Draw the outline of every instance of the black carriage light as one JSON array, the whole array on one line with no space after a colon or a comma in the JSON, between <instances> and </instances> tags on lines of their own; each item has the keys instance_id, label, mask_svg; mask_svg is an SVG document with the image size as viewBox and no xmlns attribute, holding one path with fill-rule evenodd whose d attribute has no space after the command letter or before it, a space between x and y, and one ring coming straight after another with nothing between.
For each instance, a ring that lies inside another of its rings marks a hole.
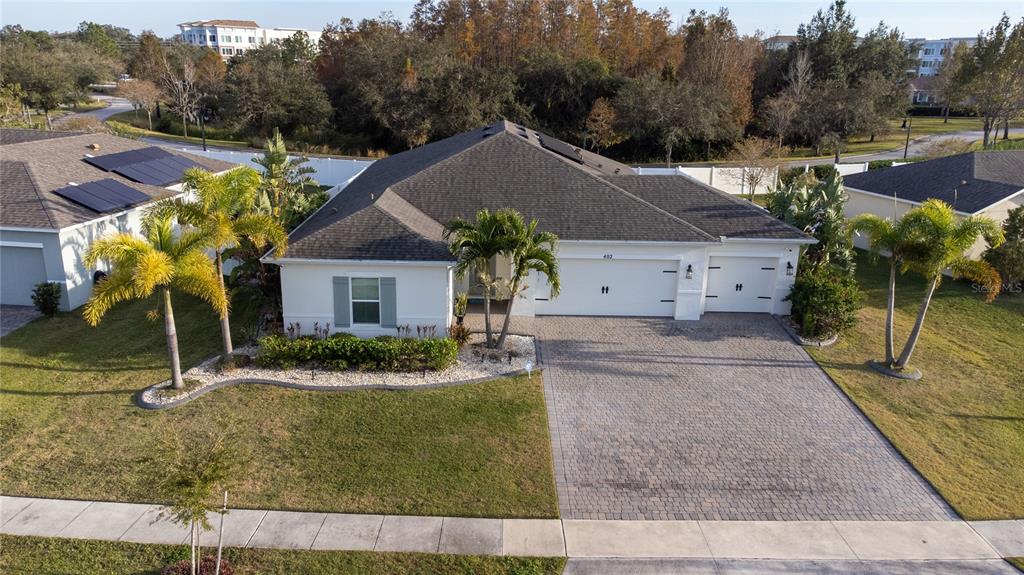
<instances>
[{"instance_id":1,"label":"black carriage light","mask_svg":"<svg viewBox=\"0 0 1024 575\"><path fill-rule=\"evenodd\" d=\"M693 277L693 269L692 264L688 264L686 270L686 276L685 274L686 279L692 279Z\"/></svg>"},{"instance_id":2,"label":"black carriage light","mask_svg":"<svg viewBox=\"0 0 1024 575\"><path fill-rule=\"evenodd\" d=\"M787 276L790 276L794 275L794 267L792 263L793 262L787 262L786 271Z\"/></svg>"}]
</instances>

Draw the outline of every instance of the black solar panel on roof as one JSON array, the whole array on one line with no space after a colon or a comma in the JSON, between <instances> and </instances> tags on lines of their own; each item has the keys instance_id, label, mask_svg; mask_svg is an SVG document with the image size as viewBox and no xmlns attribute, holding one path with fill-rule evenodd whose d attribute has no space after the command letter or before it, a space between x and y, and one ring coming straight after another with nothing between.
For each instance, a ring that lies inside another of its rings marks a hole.
<instances>
[{"instance_id":1,"label":"black solar panel on roof","mask_svg":"<svg viewBox=\"0 0 1024 575\"><path fill-rule=\"evenodd\" d=\"M141 149L84 158L84 161L94 166L107 171L114 171L120 167L132 164L161 158L165 158L173 155L165 150L155 146L144 148Z\"/></svg>"},{"instance_id":2,"label":"black solar panel on roof","mask_svg":"<svg viewBox=\"0 0 1024 575\"><path fill-rule=\"evenodd\" d=\"M150 199L150 197L113 179L102 180L69 186L55 190L54 193L71 201L99 213L107 213L122 210Z\"/></svg>"},{"instance_id":3,"label":"black solar panel on roof","mask_svg":"<svg viewBox=\"0 0 1024 575\"><path fill-rule=\"evenodd\" d=\"M583 163L582 157L580 155L573 147L563 141L542 137L540 139L541 146L545 148L578 163Z\"/></svg>"},{"instance_id":4,"label":"black solar panel on roof","mask_svg":"<svg viewBox=\"0 0 1024 575\"><path fill-rule=\"evenodd\" d=\"M180 181L184 172L188 169L202 166L191 160L172 155L170 157L154 159L122 166L112 171L127 178L140 183L158 186L165 186Z\"/></svg>"}]
</instances>

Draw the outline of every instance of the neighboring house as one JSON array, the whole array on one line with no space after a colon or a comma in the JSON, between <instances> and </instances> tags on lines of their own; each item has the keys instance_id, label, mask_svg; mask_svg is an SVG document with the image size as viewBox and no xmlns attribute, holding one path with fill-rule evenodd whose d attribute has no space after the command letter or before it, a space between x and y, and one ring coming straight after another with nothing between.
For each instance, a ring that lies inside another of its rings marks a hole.
<instances>
[{"instance_id":1,"label":"neighboring house","mask_svg":"<svg viewBox=\"0 0 1024 575\"><path fill-rule=\"evenodd\" d=\"M182 41L191 45L208 47L219 53L226 60L234 56L270 43L279 42L301 31L306 33L315 48L318 44L322 32L290 28L262 28L255 21L245 20L216 19L212 20L186 22L178 25Z\"/></svg>"},{"instance_id":2,"label":"neighboring house","mask_svg":"<svg viewBox=\"0 0 1024 575\"><path fill-rule=\"evenodd\" d=\"M785 50L789 48L789 46L798 42L800 36L792 35L773 35L763 40L763 46L768 50Z\"/></svg>"},{"instance_id":3,"label":"neighboring house","mask_svg":"<svg viewBox=\"0 0 1024 575\"><path fill-rule=\"evenodd\" d=\"M962 38L926 39L908 39L907 43L917 46L917 67L909 71L919 76L933 76L937 74L942 63L947 56L951 55L957 44L962 42L972 47L977 41L977 37L960 37Z\"/></svg>"},{"instance_id":4,"label":"neighboring house","mask_svg":"<svg viewBox=\"0 0 1024 575\"><path fill-rule=\"evenodd\" d=\"M284 322L300 324L302 332L311 332L314 322L358 335L393 334L395 325L434 325L443 334L451 323L453 297L460 291L474 292L469 278L459 280L453 274L454 259L443 239L443 225L457 217L473 219L477 210L513 208L559 237L561 295L555 299L545 278L534 274L513 309L515 315L659 316L694 320L710 310L786 314L790 305L783 300L790 291L801 245L815 241L750 203L682 176L640 176L627 166L528 129L502 121L376 161L290 235L288 255L264 260L281 265ZM509 263L502 258L489 264L495 277L509 277Z\"/></svg>"},{"instance_id":5,"label":"neighboring house","mask_svg":"<svg viewBox=\"0 0 1024 575\"><path fill-rule=\"evenodd\" d=\"M911 105L933 107L942 105L942 95L938 89L937 76L921 76L910 79L909 85L911 96Z\"/></svg>"},{"instance_id":6,"label":"neighboring house","mask_svg":"<svg viewBox=\"0 0 1024 575\"><path fill-rule=\"evenodd\" d=\"M7 129L0 130L0 303L10 305L32 305L31 294L35 284L47 281L60 283L63 289L62 310L74 309L87 301L98 268L87 268L82 261L84 253L95 239L112 232L139 232L142 209L154 200L180 193L180 177L185 168L196 166L215 171L231 169L230 163L169 152L136 141L105 134Z\"/></svg>"},{"instance_id":7,"label":"neighboring house","mask_svg":"<svg viewBox=\"0 0 1024 575\"><path fill-rule=\"evenodd\" d=\"M952 206L960 216L979 215L990 218L1001 224L1010 210L1024 204L1024 151L982 151L962 154L850 175L843 180L849 199L845 211L849 218L866 212L896 220L909 210L932 198L944 201ZM973 258L979 257L988 246L982 238L967 254ZM867 247L867 237L854 238L856 246Z\"/></svg>"}]
</instances>

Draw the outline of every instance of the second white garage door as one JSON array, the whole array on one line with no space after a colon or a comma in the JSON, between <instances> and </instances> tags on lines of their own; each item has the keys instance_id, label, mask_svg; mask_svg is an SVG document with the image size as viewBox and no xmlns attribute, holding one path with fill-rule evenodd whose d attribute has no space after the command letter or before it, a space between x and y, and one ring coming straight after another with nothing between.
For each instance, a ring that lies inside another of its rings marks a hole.
<instances>
[{"instance_id":1,"label":"second white garage door","mask_svg":"<svg viewBox=\"0 0 1024 575\"><path fill-rule=\"evenodd\" d=\"M771 258L712 256L709 260L705 307L705 312L752 312L767 313L771 311L773 302L774 284L779 259Z\"/></svg>"},{"instance_id":2,"label":"second white garage door","mask_svg":"<svg viewBox=\"0 0 1024 575\"><path fill-rule=\"evenodd\" d=\"M678 263L670 260L561 259L560 264L561 292L557 298L550 298L549 287L543 279L537 281L535 313L539 315L595 315L618 316L674 316Z\"/></svg>"}]
</instances>

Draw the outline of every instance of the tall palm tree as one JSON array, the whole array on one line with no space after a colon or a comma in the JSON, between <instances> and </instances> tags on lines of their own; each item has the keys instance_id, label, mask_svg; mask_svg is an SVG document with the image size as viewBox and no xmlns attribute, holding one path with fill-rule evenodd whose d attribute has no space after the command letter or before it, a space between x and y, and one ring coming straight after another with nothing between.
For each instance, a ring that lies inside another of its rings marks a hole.
<instances>
[{"instance_id":1,"label":"tall palm tree","mask_svg":"<svg viewBox=\"0 0 1024 575\"><path fill-rule=\"evenodd\" d=\"M909 228L913 234L912 242L925 248L914 252L908 263L910 269L924 276L929 282L909 338L894 366L898 371L907 367L918 340L929 305L935 290L939 286L944 270L950 270L954 278L966 278L985 286L986 301L992 302L1000 292L1001 278L997 270L986 262L967 258L964 253L974 245L979 238L985 238L991 246L999 246L1004 240L1002 229L991 219L980 216L958 218L950 205L939 200L928 200L901 218L909 221Z\"/></svg>"},{"instance_id":2,"label":"tall palm tree","mask_svg":"<svg viewBox=\"0 0 1024 575\"><path fill-rule=\"evenodd\" d=\"M240 167L219 175L199 169L186 170L183 179L183 186L186 196L166 199L156 203L147 213L147 217L160 218L174 217L182 225L201 230L210 238L210 246L213 250L218 280L222 290L227 293L224 278L223 260L225 252L246 240L258 247L272 245L276 256L283 256L287 248L287 234L278 221L271 216L255 210L260 174L252 168ZM229 318L225 313L221 318L221 324L224 359L228 359L233 351Z\"/></svg>"},{"instance_id":3,"label":"tall palm tree","mask_svg":"<svg viewBox=\"0 0 1024 575\"><path fill-rule=\"evenodd\" d=\"M551 298L557 297L560 290L560 281L558 261L556 256L558 239L556 235L550 232L536 232L538 220L531 220L528 225L520 213L511 209L505 209L497 212L504 222L507 241L504 253L511 260L510 297L500 335L495 346L499 349L503 347L509 329L513 305L517 296L525 287L524 281L532 270L544 273L551 287Z\"/></svg>"},{"instance_id":4,"label":"tall palm tree","mask_svg":"<svg viewBox=\"0 0 1024 575\"><path fill-rule=\"evenodd\" d=\"M1001 282L998 272L986 262L968 259L964 254L982 236L992 245L997 246L1003 242L1002 230L990 219L978 216L959 218L947 203L932 199L907 212L896 222L868 214L859 215L850 222L850 229L855 232L866 232L869 236L872 254L888 252L890 261L890 275L886 327L886 367L900 372L907 368L918 341L931 300L945 270L950 270L954 278L968 278L985 286L986 300L991 301L998 295ZM907 341L898 357L894 357L893 340L893 314L895 295L895 280L897 268L901 273L910 270L925 276L928 284L913 327Z\"/></svg>"},{"instance_id":5,"label":"tall palm tree","mask_svg":"<svg viewBox=\"0 0 1024 575\"><path fill-rule=\"evenodd\" d=\"M457 218L449 222L444 228L444 239L449 242L449 248L457 260L455 268L456 276L460 279L464 278L470 269L476 269L484 292L485 346L492 347L491 299L494 282L486 271L492 258L507 250L508 239L506 234L504 218L497 212L493 213L486 209L477 212L475 222Z\"/></svg>"},{"instance_id":6,"label":"tall palm tree","mask_svg":"<svg viewBox=\"0 0 1024 575\"><path fill-rule=\"evenodd\" d=\"M198 297L209 303L221 317L226 317L228 310L227 298L217 276L217 271L203 250L209 247L211 238L202 230L187 230L176 236L171 218L148 218L143 225L144 238L122 233L99 239L91 245L85 256L86 265L92 268L100 259L108 262L113 266L107 277L94 285L92 295L84 307L83 316L90 325L95 326L114 305L127 300L148 298L157 289L161 290L163 297L165 328L172 375L172 386L176 389L183 387L176 330L171 299L171 290L178 290Z\"/></svg>"}]
</instances>

